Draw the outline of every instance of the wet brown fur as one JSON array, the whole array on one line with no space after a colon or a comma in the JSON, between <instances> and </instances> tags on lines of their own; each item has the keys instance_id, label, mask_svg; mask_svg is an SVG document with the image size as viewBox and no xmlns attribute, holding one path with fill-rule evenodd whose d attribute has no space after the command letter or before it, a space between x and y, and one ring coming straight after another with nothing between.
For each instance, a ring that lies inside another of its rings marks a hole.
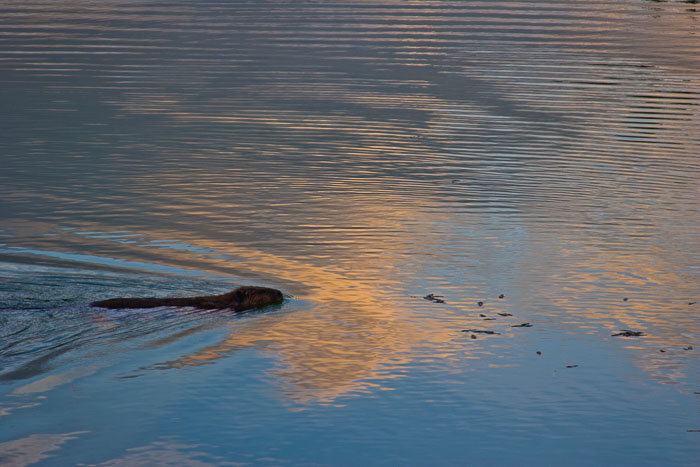
<instances>
[{"instance_id":1,"label":"wet brown fur","mask_svg":"<svg viewBox=\"0 0 700 467\"><path fill-rule=\"evenodd\" d=\"M227 294L177 298L115 298L91 303L90 306L114 309L143 308L151 308L167 306L180 307L193 307L201 309L229 309L235 312L253 309L263 308L268 306L282 303L284 296L279 290L264 287L250 286L242 286Z\"/></svg>"}]
</instances>

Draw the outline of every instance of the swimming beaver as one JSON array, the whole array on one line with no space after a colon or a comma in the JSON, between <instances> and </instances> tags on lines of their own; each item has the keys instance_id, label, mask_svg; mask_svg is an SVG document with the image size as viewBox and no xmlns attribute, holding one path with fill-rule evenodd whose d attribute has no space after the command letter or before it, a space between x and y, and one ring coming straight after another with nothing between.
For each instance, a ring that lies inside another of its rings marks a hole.
<instances>
[{"instance_id":1,"label":"swimming beaver","mask_svg":"<svg viewBox=\"0 0 700 467\"><path fill-rule=\"evenodd\" d=\"M230 309L235 312L266 307L272 305L282 303L284 299L282 292L271 288L252 286L242 286L227 294L178 298L115 298L91 303L90 306L113 309L132 308L152 308L165 306L184 307L193 307L201 309Z\"/></svg>"}]
</instances>

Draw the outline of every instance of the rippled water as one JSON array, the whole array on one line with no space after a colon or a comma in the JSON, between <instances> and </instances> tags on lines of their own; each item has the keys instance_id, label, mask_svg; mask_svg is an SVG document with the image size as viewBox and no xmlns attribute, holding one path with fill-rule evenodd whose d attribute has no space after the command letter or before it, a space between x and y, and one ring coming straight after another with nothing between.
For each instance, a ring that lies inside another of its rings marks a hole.
<instances>
[{"instance_id":1,"label":"rippled water","mask_svg":"<svg viewBox=\"0 0 700 467\"><path fill-rule=\"evenodd\" d=\"M695 2L597 1L166 2L0 1L0 405L0 462L16 465L290 464L537 465L694 465L700 457L698 402L700 279L700 17ZM280 307L239 315L184 309L114 311L89 308L90 301L115 296L167 296L225 292L240 284L276 286L294 297ZM621 328L644 332L641 337L613 337ZM444 297L445 304L423 299L429 292Z\"/></svg>"}]
</instances>

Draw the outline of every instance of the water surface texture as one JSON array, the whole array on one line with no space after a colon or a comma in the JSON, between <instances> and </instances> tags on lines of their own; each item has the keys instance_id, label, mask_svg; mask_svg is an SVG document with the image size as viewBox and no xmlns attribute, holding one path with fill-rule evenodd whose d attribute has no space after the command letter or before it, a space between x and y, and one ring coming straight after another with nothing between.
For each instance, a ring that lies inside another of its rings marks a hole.
<instances>
[{"instance_id":1,"label":"water surface texture","mask_svg":"<svg viewBox=\"0 0 700 467\"><path fill-rule=\"evenodd\" d=\"M700 324L700 15L694 2L606 1L287 1L0 1L0 463L19 465L695 465L700 457ZM88 307L91 301L118 296L175 296L226 292L243 283L276 287L293 297L273 309L237 314L187 309L103 310ZM622 330L641 332L640 336L612 336Z\"/></svg>"}]
</instances>

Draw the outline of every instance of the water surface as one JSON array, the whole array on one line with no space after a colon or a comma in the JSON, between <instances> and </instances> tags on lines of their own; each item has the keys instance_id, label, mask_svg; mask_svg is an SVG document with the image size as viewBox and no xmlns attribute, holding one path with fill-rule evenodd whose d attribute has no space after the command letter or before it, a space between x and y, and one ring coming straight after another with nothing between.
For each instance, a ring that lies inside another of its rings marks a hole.
<instances>
[{"instance_id":1,"label":"water surface","mask_svg":"<svg viewBox=\"0 0 700 467\"><path fill-rule=\"evenodd\" d=\"M698 376L700 277L700 132L700 18L693 2L604 1L316 2L14 2L0 0L0 439L0 460L17 465L257 464L570 465L694 465L699 457ZM90 301L116 296L167 296L225 292L241 284L273 285L294 297L280 307L240 315L183 309L108 311L89 308ZM623 328L645 333L639 337L612 337ZM445 304L423 299L429 292L443 297Z\"/></svg>"}]
</instances>

